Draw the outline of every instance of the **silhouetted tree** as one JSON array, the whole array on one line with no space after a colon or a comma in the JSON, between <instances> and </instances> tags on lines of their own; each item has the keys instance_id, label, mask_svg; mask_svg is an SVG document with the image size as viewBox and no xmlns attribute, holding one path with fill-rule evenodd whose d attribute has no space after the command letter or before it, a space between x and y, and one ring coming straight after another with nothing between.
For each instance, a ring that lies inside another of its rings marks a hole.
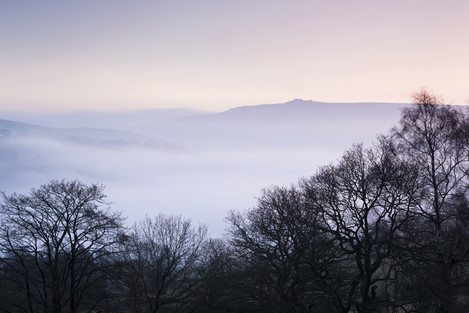
<instances>
[{"instance_id":1,"label":"silhouetted tree","mask_svg":"<svg viewBox=\"0 0 469 313\"><path fill-rule=\"evenodd\" d=\"M439 312L459 312L456 308L463 295L467 293L468 274L466 264L469 260L469 245L467 211L467 205L469 182L469 125L467 113L453 106L445 105L440 98L424 89L414 95L415 104L411 107L404 109L399 125L393 129L393 136L399 147L399 152L406 161L415 165L418 169L419 194L415 198L415 213L420 216L418 226L408 231L410 261L406 263L407 269L409 288L418 290L414 299L408 299L429 312L435 309ZM416 242L411 238L420 238ZM468 305L466 301L462 306Z\"/></svg>"},{"instance_id":2,"label":"silhouetted tree","mask_svg":"<svg viewBox=\"0 0 469 313\"><path fill-rule=\"evenodd\" d=\"M9 196L4 194L0 209L0 243L2 267L15 291L21 300L5 311L18 312L89 312L98 306L101 301L105 299L106 293L96 291L105 289L106 268L104 266L104 260L112 251L122 227L122 220L119 214L110 211L103 192L103 187L95 184L87 185L78 181L58 181L54 180L25 195L14 194Z\"/></svg>"},{"instance_id":3,"label":"silhouetted tree","mask_svg":"<svg viewBox=\"0 0 469 313\"><path fill-rule=\"evenodd\" d=\"M128 288L129 295L132 300L131 311L136 312L159 312L167 310L173 312L183 312L187 307L187 300L190 300L194 293L201 286L201 276L203 272L200 266L202 246L207 236L207 228L201 225L197 227L192 226L191 221L180 216L171 216L159 215L153 218L147 217L135 225L132 231L123 243L125 251L125 260L122 267L123 281Z\"/></svg>"},{"instance_id":4,"label":"silhouetted tree","mask_svg":"<svg viewBox=\"0 0 469 313\"><path fill-rule=\"evenodd\" d=\"M308 197L314 210L320 212L325 231L333 237L335 243L330 248L342 251L333 262L338 264L337 270L343 271L346 275L341 288L329 288L337 310L341 312L348 312L353 308L360 312L376 312L387 299L386 291L381 289L381 282L390 279L392 272L391 256L396 238L407 221L416 188L416 172L397 158L394 145L389 139L383 137L373 149L364 149L362 145L356 145L345 153L336 165L330 165L322 168L310 179L303 182L304 187L308 192Z\"/></svg>"},{"instance_id":5,"label":"silhouetted tree","mask_svg":"<svg viewBox=\"0 0 469 313\"><path fill-rule=\"evenodd\" d=\"M246 301L244 283L249 278L244 275L244 264L237 258L233 247L228 244L224 239L210 239L204 243L202 253L202 264L203 273L201 281L201 286L194 295L193 302L194 312L208 313L209 312L217 313L240 312L247 312L249 305Z\"/></svg>"},{"instance_id":6,"label":"silhouetted tree","mask_svg":"<svg viewBox=\"0 0 469 313\"><path fill-rule=\"evenodd\" d=\"M245 301L256 302L262 312L307 312L318 309L328 311L325 307L320 307L323 303L315 281L316 277L310 267L316 268L321 259L325 260L325 242L321 242L317 215L307 208L304 196L300 190L294 187L288 188L275 187L265 190L258 201L258 205L244 214L231 212L227 219L230 224L230 242L236 249L238 256L246 266L245 270L246 274L245 289L251 297Z\"/></svg>"}]
</instances>

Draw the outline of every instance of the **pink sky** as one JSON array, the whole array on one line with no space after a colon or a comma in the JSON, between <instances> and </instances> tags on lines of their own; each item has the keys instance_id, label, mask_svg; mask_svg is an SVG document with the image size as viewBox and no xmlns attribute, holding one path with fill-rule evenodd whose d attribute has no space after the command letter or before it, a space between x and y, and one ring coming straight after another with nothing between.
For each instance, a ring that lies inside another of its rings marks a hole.
<instances>
[{"instance_id":1,"label":"pink sky","mask_svg":"<svg viewBox=\"0 0 469 313\"><path fill-rule=\"evenodd\" d=\"M32 1L1 1L0 9L0 110L100 110L134 108L162 108L180 107L219 110L241 105L284 102L296 98L329 101L351 102L360 101L408 102L411 93L423 86L443 96L449 103L466 104L469 98L469 35L469 2L453 0L440 1L422 0L289 1L271 0L192 0L130 1L124 0Z\"/></svg>"}]
</instances>

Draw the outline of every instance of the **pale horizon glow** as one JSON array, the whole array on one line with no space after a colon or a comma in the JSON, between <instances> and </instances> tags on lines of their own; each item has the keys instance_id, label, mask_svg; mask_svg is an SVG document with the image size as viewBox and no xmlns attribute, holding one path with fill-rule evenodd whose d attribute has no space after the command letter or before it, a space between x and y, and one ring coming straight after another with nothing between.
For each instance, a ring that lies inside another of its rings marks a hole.
<instances>
[{"instance_id":1,"label":"pale horizon glow","mask_svg":"<svg viewBox=\"0 0 469 313\"><path fill-rule=\"evenodd\" d=\"M214 111L221 111L235 106L285 102L297 98L328 102L408 102L412 93L422 86L442 95L448 103L467 104L469 97L467 90L469 67L467 60L469 19L469 2L461 0L438 1L408 0L386 1L367 0L349 1L224 1L214 0L196 1L104 0L52 1L3 1L0 5L0 110L39 111L53 111L173 108L189 108Z\"/></svg>"}]
</instances>

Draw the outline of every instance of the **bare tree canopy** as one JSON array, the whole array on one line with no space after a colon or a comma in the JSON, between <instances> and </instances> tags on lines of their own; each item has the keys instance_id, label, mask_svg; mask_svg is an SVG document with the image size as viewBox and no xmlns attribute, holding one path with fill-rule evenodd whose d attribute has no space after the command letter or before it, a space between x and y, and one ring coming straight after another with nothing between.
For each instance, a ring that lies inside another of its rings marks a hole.
<instances>
[{"instance_id":1,"label":"bare tree canopy","mask_svg":"<svg viewBox=\"0 0 469 313\"><path fill-rule=\"evenodd\" d=\"M455 310L462 295L469 290L462 288L467 277L464 263L468 262L469 246L469 222L467 218L468 211L469 169L469 115L463 109L445 104L441 98L426 90L422 90L413 96L415 105L403 111L400 124L393 129L392 134L398 146L401 157L418 168L418 178L419 194L415 198L415 213L420 216L419 221L421 226L409 231L409 238L419 238L419 242L413 243L415 253L407 264L414 280L412 287L417 290L428 299L413 299L425 303L425 311L435 308L439 312L445 313Z\"/></svg>"},{"instance_id":2,"label":"bare tree canopy","mask_svg":"<svg viewBox=\"0 0 469 313\"><path fill-rule=\"evenodd\" d=\"M162 308L171 306L173 311L181 310L185 300L191 297L200 284L200 276L202 272L200 266L202 246L207 236L207 228L201 225L197 227L192 226L191 221L180 216L166 216L161 214L153 218L147 217L134 225L133 229L124 243L126 253L123 268L123 278L130 287L134 312L159 312Z\"/></svg>"},{"instance_id":3,"label":"bare tree canopy","mask_svg":"<svg viewBox=\"0 0 469 313\"><path fill-rule=\"evenodd\" d=\"M103 298L95 290L103 281L104 270L102 266L106 256L112 252L122 226L122 219L119 214L110 211L103 192L103 187L95 184L87 185L78 181L53 181L33 190L27 195L3 195L0 214L1 222L0 245L3 263L19 281L15 283L25 290L26 298L19 298L17 305L21 312L68 312L91 311Z\"/></svg>"}]
</instances>

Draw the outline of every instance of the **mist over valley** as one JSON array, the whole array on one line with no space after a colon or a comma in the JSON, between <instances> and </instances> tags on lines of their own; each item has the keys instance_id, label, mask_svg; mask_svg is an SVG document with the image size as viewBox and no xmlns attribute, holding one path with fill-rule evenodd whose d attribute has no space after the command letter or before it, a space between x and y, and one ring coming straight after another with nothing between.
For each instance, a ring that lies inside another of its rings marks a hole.
<instances>
[{"instance_id":1,"label":"mist over valley","mask_svg":"<svg viewBox=\"0 0 469 313\"><path fill-rule=\"evenodd\" d=\"M52 179L79 179L86 182L103 184L114 209L122 211L130 224L146 215L154 215L160 213L185 215L195 222L206 223L214 236L222 235L225 228L224 218L229 210L244 210L254 206L261 190L268 186L294 184L300 177L312 175L319 166L333 162L354 143L363 142L370 145L379 133L385 133L399 120L400 110L406 104L392 103L325 103L296 99L286 103L239 107L218 113L189 110L159 110L59 113L23 113L2 112L0 116L0 190L10 193L14 192L23 193Z\"/></svg>"}]
</instances>

